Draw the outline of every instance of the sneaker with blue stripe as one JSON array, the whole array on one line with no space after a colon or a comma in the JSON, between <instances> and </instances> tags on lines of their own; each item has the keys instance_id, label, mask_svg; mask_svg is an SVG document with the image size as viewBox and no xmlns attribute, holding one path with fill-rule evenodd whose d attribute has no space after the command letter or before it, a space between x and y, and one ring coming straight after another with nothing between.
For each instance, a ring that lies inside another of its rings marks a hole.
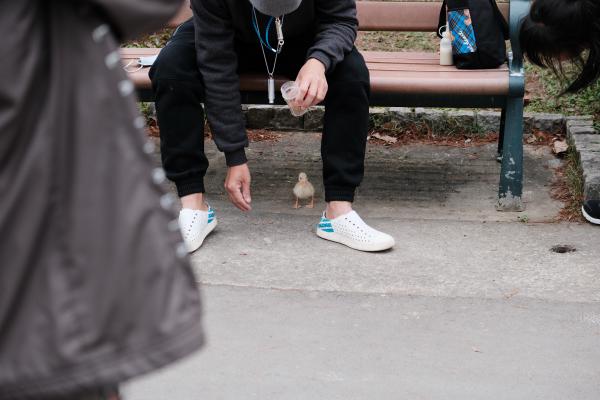
<instances>
[{"instance_id":1,"label":"sneaker with blue stripe","mask_svg":"<svg viewBox=\"0 0 600 400\"><path fill-rule=\"evenodd\" d=\"M208 205L208 211L185 209L180 210L179 221L180 229L187 249L190 253L200 248L206 237L217 227L217 221L214 209Z\"/></svg>"},{"instance_id":2,"label":"sneaker with blue stripe","mask_svg":"<svg viewBox=\"0 0 600 400\"><path fill-rule=\"evenodd\" d=\"M392 236L376 230L366 224L354 210L350 212L334 219L329 219L323 214L320 221L317 226L316 233L321 238L342 244L357 250L371 252L387 250L391 248L395 245L395 241Z\"/></svg>"}]
</instances>

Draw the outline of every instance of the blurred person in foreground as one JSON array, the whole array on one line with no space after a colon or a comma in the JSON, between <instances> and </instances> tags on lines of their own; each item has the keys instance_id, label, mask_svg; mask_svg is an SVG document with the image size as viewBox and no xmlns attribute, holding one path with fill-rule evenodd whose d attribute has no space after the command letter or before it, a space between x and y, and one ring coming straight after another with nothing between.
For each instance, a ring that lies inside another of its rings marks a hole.
<instances>
[{"instance_id":1,"label":"blurred person in foreground","mask_svg":"<svg viewBox=\"0 0 600 400\"><path fill-rule=\"evenodd\" d=\"M565 69L565 63L573 64L577 70L577 75L567 88L565 92L576 93L595 83L600 77L600 0L534 0L529 14L524 20L521 27L521 46L530 61L539 66L552 69L561 79L568 79ZM587 199L582 206L582 215L591 223L600 225L600 199Z\"/></svg>"},{"instance_id":2,"label":"blurred person in foreground","mask_svg":"<svg viewBox=\"0 0 600 400\"><path fill-rule=\"evenodd\" d=\"M95 0L81 1L1 0L0 5L0 241L0 399L117 399L119 383L172 362L198 349L203 343L198 292L186 255L169 195L163 189L161 170L152 170L152 143L145 140L143 132L144 120L138 115L133 90L120 62L118 41L160 28L180 7L180 1L160 0Z\"/></svg>"}]
</instances>

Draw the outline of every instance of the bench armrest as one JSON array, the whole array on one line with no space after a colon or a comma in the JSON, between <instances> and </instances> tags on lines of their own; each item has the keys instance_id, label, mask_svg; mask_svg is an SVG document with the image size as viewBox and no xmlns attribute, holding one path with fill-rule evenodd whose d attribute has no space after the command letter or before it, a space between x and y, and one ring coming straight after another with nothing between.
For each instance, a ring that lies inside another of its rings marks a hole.
<instances>
[{"instance_id":1,"label":"bench armrest","mask_svg":"<svg viewBox=\"0 0 600 400\"><path fill-rule=\"evenodd\" d=\"M510 0L509 23L510 41L512 50L509 54L509 62L510 74L513 76L524 75L523 62L523 56L520 44L520 30L521 22L528 13L530 9L530 0Z\"/></svg>"}]
</instances>

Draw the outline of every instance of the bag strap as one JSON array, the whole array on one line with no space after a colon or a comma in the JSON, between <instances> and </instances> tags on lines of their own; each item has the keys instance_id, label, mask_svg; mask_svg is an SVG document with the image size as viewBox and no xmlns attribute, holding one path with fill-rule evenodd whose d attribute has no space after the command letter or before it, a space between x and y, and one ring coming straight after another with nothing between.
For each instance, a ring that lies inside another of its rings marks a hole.
<instances>
[{"instance_id":1,"label":"bag strap","mask_svg":"<svg viewBox=\"0 0 600 400\"><path fill-rule=\"evenodd\" d=\"M491 4L495 17L499 25L505 40L507 40L510 38L509 33L509 27L507 22L504 17L500 11L496 2L496 0L489 0Z\"/></svg>"},{"instance_id":2,"label":"bag strap","mask_svg":"<svg viewBox=\"0 0 600 400\"><path fill-rule=\"evenodd\" d=\"M446 0L443 0L442 6L440 10L438 25L438 28L436 33L439 38L442 38L441 34L440 36L440 31L441 27L446 26L447 22L447 9Z\"/></svg>"}]
</instances>

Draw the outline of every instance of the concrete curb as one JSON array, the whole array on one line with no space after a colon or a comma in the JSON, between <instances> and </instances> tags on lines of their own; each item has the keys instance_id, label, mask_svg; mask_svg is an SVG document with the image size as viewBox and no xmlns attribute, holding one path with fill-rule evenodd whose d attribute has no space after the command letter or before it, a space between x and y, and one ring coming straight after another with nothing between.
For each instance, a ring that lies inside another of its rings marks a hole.
<instances>
[{"instance_id":1,"label":"concrete curb","mask_svg":"<svg viewBox=\"0 0 600 400\"><path fill-rule=\"evenodd\" d=\"M566 132L569 142L577 151L584 174L585 199L600 199L600 135L594 128L591 116L570 117L559 114L537 113L524 113L524 136L526 137L536 130L554 134L562 134ZM426 124L434 133L457 127L484 134L499 131L501 112L480 110L474 111L461 110L457 111L447 111L435 109L396 107L387 108L374 107L370 109L370 127L387 127L399 129L416 124ZM324 107L313 107L303 117L297 118L292 117L286 106L244 105L247 127L286 130L297 130L316 131L321 130L324 111Z\"/></svg>"},{"instance_id":2,"label":"concrete curb","mask_svg":"<svg viewBox=\"0 0 600 400\"><path fill-rule=\"evenodd\" d=\"M568 117L566 121L566 132L569 143L573 146L577 153L583 171L584 187L584 196L585 200L600 200L600 135L594 127L592 117L590 116L584 116L580 117Z\"/></svg>"},{"instance_id":3,"label":"concrete curb","mask_svg":"<svg viewBox=\"0 0 600 400\"><path fill-rule=\"evenodd\" d=\"M434 109L395 107L385 108L375 107L370 109L370 127L389 125L398 128L412 124L426 123L435 130L450 126L466 127L483 133L498 132L500 124L500 112L478 110L474 111L461 110L457 111L447 111ZM286 106L250 105L243 107L248 128L282 129L316 131L321 130L324 111L324 107L312 107L303 117L297 118L292 117ZM534 129L556 134L563 133L565 128L566 118L563 114L526 113L524 117L524 135L530 135Z\"/></svg>"}]
</instances>

